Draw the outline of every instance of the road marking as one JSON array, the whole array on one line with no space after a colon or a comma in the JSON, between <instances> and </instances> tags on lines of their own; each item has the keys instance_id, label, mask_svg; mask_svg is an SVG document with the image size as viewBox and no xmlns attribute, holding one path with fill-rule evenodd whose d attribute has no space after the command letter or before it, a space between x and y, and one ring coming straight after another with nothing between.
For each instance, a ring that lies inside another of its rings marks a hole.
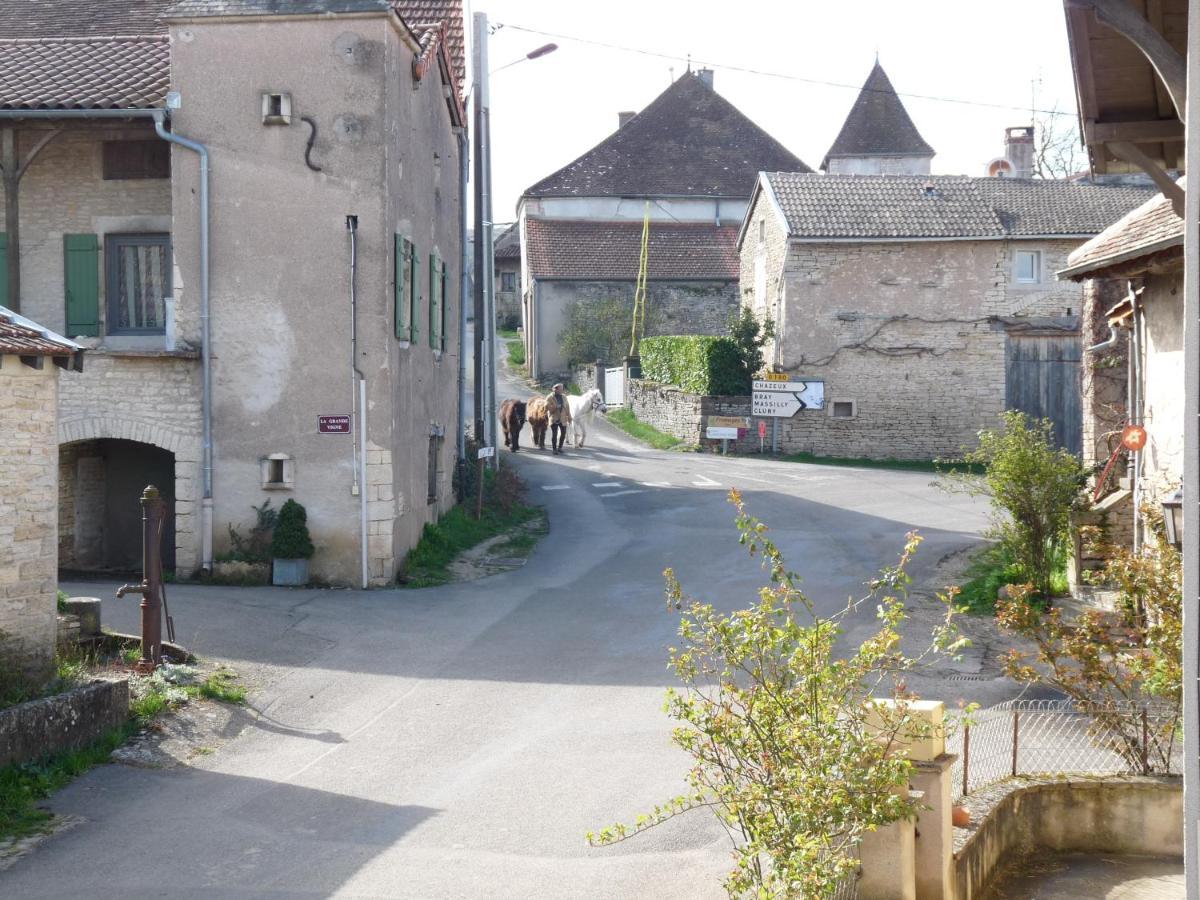
<instances>
[{"instance_id":1,"label":"road marking","mask_svg":"<svg viewBox=\"0 0 1200 900\"><path fill-rule=\"evenodd\" d=\"M622 477L617 473L607 472L602 473L604 477L608 477L612 478L617 477Z\"/></svg>"},{"instance_id":2,"label":"road marking","mask_svg":"<svg viewBox=\"0 0 1200 900\"><path fill-rule=\"evenodd\" d=\"M624 495L644 493L645 491L641 489L632 489L628 490L624 490L606 493L599 495L604 498L616 497Z\"/></svg>"},{"instance_id":3,"label":"road marking","mask_svg":"<svg viewBox=\"0 0 1200 900\"><path fill-rule=\"evenodd\" d=\"M642 485L648 487L655 487L657 488L668 487L672 486L670 482L638 482Z\"/></svg>"},{"instance_id":4,"label":"road marking","mask_svg":"<svg viewBox=\"0 0 1200 900\"><path fill-rule=\"evenodd\" d=\"M594 455L601 458L614 460L621 461L625 458L619 455L611 454L600 451L594 451Z\"/></svg>"},{"instance_id":5,"label":"road marking","mask_svg":"<svg viewBox=\"0 0 1200 900\"><path fill-rule=\"evenodd\" d=\"M720 483L701 474L691 483L695 486L705 487L710 486L720 486Z\"/></svg>"},{"instance_id":6,"label":"road marking","mask_svg":"<svg viewBox=\"0 0 1200 900\"><path fill-rule=\"evenodd\" d=\"M589 464L586 468L592 471L600 471L602 467L600 464Z\"/></svg>"},{"instance_id":7,"label":"road marking","mask_svg":"<svg viewBox=\"0 0 1200 900\"><path fill-rule=\"evenodd\" d=\"M601 482L599 483L593 483L591 487L598 488L623 487L624 482Z\"/></svg>"},{"instance_id":8,"label":"road marking","mask_svg":"<svg viewBox=\"0 0 1200 900\"><path fill-rule=\"evenodd\" d=\"M772 480L760 478L744 474L736 471L732 471L726 476L731 480L737 479L768 484L775 484Z\"/></svg>"},{"instance_id":9,"label":"road marking","mask_svg":"<svg viewBox=\"0 0 1200 900\"><path fill-rule=\"evenodd\" d=\"M565 490L570 489L570 485L543 485L542 488L545 491L554 491Z\"/></svg>"}]
</instances>

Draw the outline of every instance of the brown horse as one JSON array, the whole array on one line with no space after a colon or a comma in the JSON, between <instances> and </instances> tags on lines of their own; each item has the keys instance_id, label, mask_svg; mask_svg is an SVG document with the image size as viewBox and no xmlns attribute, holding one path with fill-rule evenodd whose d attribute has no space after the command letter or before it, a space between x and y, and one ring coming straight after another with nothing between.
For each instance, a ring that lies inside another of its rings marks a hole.
<instances>
[{"instance_id":1,"label":"brown horse","mask_svg":"<svg viewBox=\"0 0 1200 900\"><path fill-rule=\"evenodd\" d=\"M526 404L527 420L531 426L533 443L541 449L545 450L545 439L549 423L548 409L545 397L536 396L529 399Z\"/></svg>"},{"instance_id":2,"label":"brown horse","mask_svg":"<svg viewBox=\"0 0 1200 900\"><path fill-rule=\"evenodd\" d=\"M519 434L526 420L526 402L517 400L509 399L504 401L500 408L499 415L505 439L505 446L510 448L512 452L517 452L519 448Z\"/></svg>"}]
</instances>

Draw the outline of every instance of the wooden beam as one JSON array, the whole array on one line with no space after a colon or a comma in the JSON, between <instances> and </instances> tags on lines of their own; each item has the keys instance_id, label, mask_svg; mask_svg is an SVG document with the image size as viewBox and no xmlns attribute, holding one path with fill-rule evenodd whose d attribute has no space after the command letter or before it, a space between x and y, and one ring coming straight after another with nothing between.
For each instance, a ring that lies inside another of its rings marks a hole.
<instances>
[{"instance_id":1,"label":"wooden beam","mask_svg":"<svg viewBox=\"0 0 1200 900\"><path fill-rule=\"evenodd\" d=\"M1182 219L1184 215L1184 191L1162 168L1135 144L1127 142L1108 142L1105 146L1115 155L1129 163L1141 168L1152 180L1164 195L1171 200L1174 211Z\"/></svg>"},{"instance_id":2,"label":"wooden beam","mask_svg":"<svg viewBox=\"0 0 1200 900\"><path fill-rule=\"evenodd\" d=\"M1186 122L1186 95L1187 91L1186 62L1184 58L1151 23L1124 0L1066 0L1070 6L1092 10L1097 20L1130 41L1146 56L1169 93L1179 119Z\"/></svg>"},{"instance_id":3,"label":"wooden beam","mask_svg":"<svg viewBox=\"0 0 1200 900\"><path fill-rule=\"evenodd\" d=\"M1152 28L1160 34L1165 35L1163 8L1163 0L1146 0L1146 18ZM1173 112L1173 107L1170 96L1166 92L1160 79L1154 78L1154 89L1158 115L1162 118L1169 118Z\"/></svg>"},{"instance_id":4,"label":"wooden beam","mask_svg":"<svg viewBox=\"0 0 1200 900\"><path fill-rule=\"evenodd\" d=\"M1089 143L1104 143L1112 141L1122 141L1136 143L1154 143L1166 141L1183 141L1185 136L1183 123L1175 119L1121 122L1099 122L1092 120L1086 121L1084 127L1085 140Z\"/></svg>"}]
</instances>

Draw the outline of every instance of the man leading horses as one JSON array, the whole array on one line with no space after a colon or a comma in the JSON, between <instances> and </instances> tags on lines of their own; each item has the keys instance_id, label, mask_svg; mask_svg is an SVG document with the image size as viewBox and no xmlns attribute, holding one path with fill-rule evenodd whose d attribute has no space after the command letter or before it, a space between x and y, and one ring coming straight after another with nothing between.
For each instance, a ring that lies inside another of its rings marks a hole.
<instances>
[{"instance_id":1,"label":"man leading horses","mask_svg":"<svg viewBox=\"0 0 1200 900\"><path fill-rule=\"evenodd\" d=\"M552 391L546 398L548 417L551 428L552 446L554 455L563 454L563 446L568 428L572 420L569 403L563 391L563 383L555 383Z\"/></svg>"}]
</instances>

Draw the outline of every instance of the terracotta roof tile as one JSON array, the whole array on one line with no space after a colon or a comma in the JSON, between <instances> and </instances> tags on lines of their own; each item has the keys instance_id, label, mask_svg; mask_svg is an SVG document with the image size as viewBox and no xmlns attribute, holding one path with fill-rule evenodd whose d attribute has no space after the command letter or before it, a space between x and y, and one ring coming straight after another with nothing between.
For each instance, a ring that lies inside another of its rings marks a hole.
<instances>
[{"instance_id":1,"label":"terracotta roof tile","mask_svg":"<svg viewBox=\"0 0 1200 900\"><path fill-rule=\"evenodd\" d=\"M0 353L33 356L71 356L83 350L79 345L0 305Z\"/></svg>"},{"instance_id":2,"label":"terracotta roof tile","mask_svg":"<svg viewBox=\"0 0 1200 900\"><path fill-rule=\"evenodd\" d=\"M1171 201L1160 193L1130 212L1071 253L1060 276L1078 280L1101 275L1105 269L1118 265L1126 267L1141 258L1154 256L1168 250L1182 252L1184 236L1184 221L1174 211ZM1185 185L1187 180L1181 179L1181 185Z\"/></svg>"},{"instance_id":3,"label":"terracotta roof tile","mask_svg":"<svg viewBox=\"0 0 1200 900\"><path fill-rule=\"evenodd\" d=\"M387 0L176 0L163 14L165 19L181 19L217 16L262 15L296 15L385 11L389 8Z\"/></svg>"},{"instance_id":4,"label":"terracotta roof tile","mask_svg":"<svg viewBox=\"0 0 1200 900\"><path fill-rule=\"evenodd\" d=\"M1109 221L1143 201L1153 188L1078 182L911 175L844 175L789 173L763 173L787 221L789 236L808 239L856 239L985 238L1088 235L1101 231Z\"/></svg>"},{"instance_id":5,"label":"terracotta roof tile","mask_svg":"<svg viewBox=\"0 0 1200 900\"><path fill-rule=\"evenodd\" d=\"M749 198L759 170L811 171L803 162L703 82L700 75L689 73L681 77L628 123L576 160L527 189L525 196L713 196Z\"/></svg>"},{"instance_id":6,"label":"terracotta roof tile","mask_svg":"<svg viewBox=\"0 0 1200 900\"><path fill-rule=\"evenodd\" d=\"M512 223L501 231L494 239L494 259L521 259L519 223Z\"/></svg>"},{"instance_id":7,"label":"terracotta roof tile","mask_svg":"<svg viewBox=\"0 0 1200 900\"><path fill-rule=\"evenodd\" d=\"M465 90L465 38L463 8L461 0L390 0L391 4L410 28L422 25L445 23L447 28L447 44L453 64L456 78L461 90Z\"/></svg>"},{"instance_id":8,"label":"terracotta roof tile","mask_svg":"<svg viewBox=\"0 0 1200 900\"><path fill-rule=\"evenodd\" d=\"M553 220L529 218L526 222L526 250L531 277L548 279L635 280L638 274L643 226L641 222L605 222L574 220ZM654 280L738 280L740 265L736 246L737 228L729 226L653 222L649 228L648 277Z\"/></svg>"},{"instance_id":9,"label":"terracotta roof tile","mask_svg":"<svg viewBox=\"0 0 1200 900\"><path fill-rule=\"evenodd\" d=\"M151 108L163 105L170 78L169 46L166 37L61 38L0 40L0 108L11 109L63 108L68 109L108 108Z\"/></svg>"},{"instance_id":10,"label":"terracotta roof tile","mask_svg":"<svg viewBox=\"0 0 1200 900\"><path fill-rule=\"evenodd\" d=\"M0 36L7 40L24 38L105 37L116 35L157 35L166 33L166 25L161 20L161 15L174 0L39 0L0 0Z\"/></svg>"},{"instance_id":11,"label":"terracotta roof tile","mask_svg":"<svg viewBox=\"0 0 1200 900\"><path fill-rule=\"evenodd\" d=\"M821 169L826 169L830 158L852 156L933 156L936 152L920 135L883 69L877 61L862 88L838 135L821 164Z\"/></svg>"}]
</instances>

